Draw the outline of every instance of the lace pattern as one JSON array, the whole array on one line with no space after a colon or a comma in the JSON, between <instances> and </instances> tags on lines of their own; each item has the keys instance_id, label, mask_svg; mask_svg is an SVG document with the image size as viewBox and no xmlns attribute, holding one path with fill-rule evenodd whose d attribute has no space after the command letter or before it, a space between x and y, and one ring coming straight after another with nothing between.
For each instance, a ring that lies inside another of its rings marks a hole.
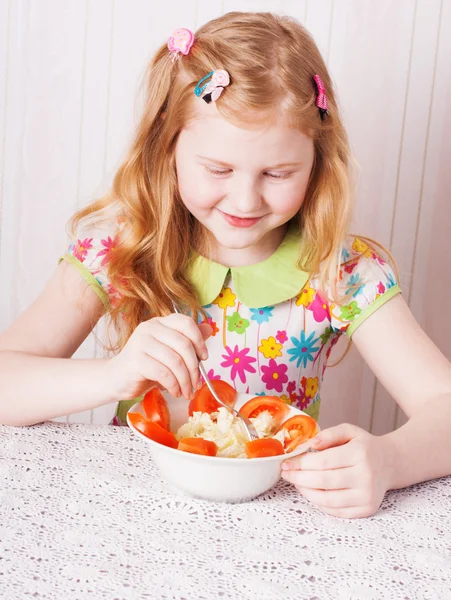
<instances>
[{"instance_id":1,"label":"lace pattern","mask_svg":"<svg viewBox=\"0 0 451 600\"><path fill-rule=\"evenodd\" d=\"M284 482L252 502L237 505L209 503L184 496L164 482L150 460L146 444L127 428L51 422L25 428L0 426L0 597L5 600L33 597L49 600L96 599L208 600L223 599L275 600L300 599L310 600L451 599L451 477L388 493L380 511L370 519L342 520L329 517L303 499L293 487Z\"/></svg>"}]
</instances>

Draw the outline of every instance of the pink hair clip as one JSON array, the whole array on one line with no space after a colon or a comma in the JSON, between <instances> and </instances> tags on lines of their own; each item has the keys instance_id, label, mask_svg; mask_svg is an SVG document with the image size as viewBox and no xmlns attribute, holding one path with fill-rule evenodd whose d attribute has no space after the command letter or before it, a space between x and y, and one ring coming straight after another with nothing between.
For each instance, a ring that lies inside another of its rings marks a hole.
<instances>
[{"instance_id":1,"label":"pink hair clip","mask_svg":"<svg viewBox=\"0 0 451 600\"><path fill-rule=\"evenodd\" d=\"M328 106L326 92L324 84L321 78L318 74L313 75L313 79L316 85L317 90L316 105L320 111L321 119L328 115Z\"/></svg>"},{"instance_id":2,"label":"pink hair clip","mask_svg":"<svg viewBox=\"0 0 451 600\"><path fill-rule=\"evenodd\" d=\"M174 62L178 57L180 53L184 55L188 55L192 46L194 42L194 35L192 31L188 29L184 28L179 28L174 31L167 41L167 45L170 52L171 60Z\"/></svg>"}]
</instances>

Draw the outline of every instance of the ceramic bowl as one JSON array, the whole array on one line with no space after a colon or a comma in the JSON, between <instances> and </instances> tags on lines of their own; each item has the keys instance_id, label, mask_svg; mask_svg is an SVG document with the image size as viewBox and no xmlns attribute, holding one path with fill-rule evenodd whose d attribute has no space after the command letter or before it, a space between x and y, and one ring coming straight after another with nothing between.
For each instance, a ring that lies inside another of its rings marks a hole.
<instances>
[{"instance_id":1,"label":"ceramic bowl","mask_svg":"<svg viewBox=\"0 0 451 600\"><path fill-rule=\"evenodd\" d=\"M148 444L150 456L165 479L178 489L192 496L212 501L227 502L242 502L256 497L268 490L277 483L280 477L280 467L283 460L291 456L301 454L309 448L309 442L300 445L291 453L278 456L255 458L230 458L206 456L185 452L162 445L148 438L133 426L127 416L127 422L130 428ZM171 418L171 430L175 433L188 419L188 401L182 398L174 398L164 392ZM254 396L246 394L239 394L235 406L238 410L243 404ZM285 420L304 412L290 405L290 411ZM129 412L139 412L144 415L140 401L131 408Z\"/></svg>"}]
</instances>

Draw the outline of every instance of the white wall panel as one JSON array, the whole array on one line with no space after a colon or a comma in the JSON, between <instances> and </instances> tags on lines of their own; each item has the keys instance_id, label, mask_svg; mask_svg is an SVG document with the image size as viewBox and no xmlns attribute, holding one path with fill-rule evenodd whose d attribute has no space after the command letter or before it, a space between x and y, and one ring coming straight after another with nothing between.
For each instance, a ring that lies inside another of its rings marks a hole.
<instances>
[{"instance_id":1,"label":"white wall panel","mask_svg":"<svg viewBox=\"0 0 451 600\"><path fill-rule=\"evenodd\" d=\"M451 321L446 310L451 289L451 235L450 174L451 140L451 0L277 0L184 0L164 4L145 0L39 0L0 0L0 295L0 330L5 328L42 289L66 244L65 224L74 210L106 191L132 137L141 109L145 69L152 54L177 26L195 29L206 21L232 10L271 11L296 17L311 31L330 69L360 171L354 231L373 237L392 249L399 266L402 287L417 319L446 355L451 358ZM324 388L322 426L349 420L380 434L401 424L405 418L353 348L342 363L329 371ZM111 405L67 417L72 421L108 422L115 406ZM103 351L92 334L76 353L77 357L101 356ZM331 359L337 359L347 344L340 344Z\"/></svg>"}]
</instances>

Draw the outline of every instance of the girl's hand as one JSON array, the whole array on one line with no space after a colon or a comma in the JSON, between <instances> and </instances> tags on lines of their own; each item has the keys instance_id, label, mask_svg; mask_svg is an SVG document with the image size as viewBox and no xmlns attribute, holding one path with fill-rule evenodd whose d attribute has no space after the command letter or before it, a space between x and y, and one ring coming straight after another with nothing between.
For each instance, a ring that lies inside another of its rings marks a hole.
<instances>
[{"instance_id":1,"label":"girl's hand","mask_svg":"<svg viewBox=\"0 0 451 600\"><path fill-rule=\"evenodd\" d=\"M204 340L211 335L211 327L207 324L197 325L191 317L180 314L172 314L165 317L156 317L140 324L135 330L120 353L109 360L107 368L110 387L113 397L119 400L134 399L155 385L166 390L175 397L183 396L189 400L193 389L199 389L201 382L198 364L199 358L205 360L208 356L208 351Z\"/></svg>"},{"instance_id":2,"label":"girl's hand","mask_svg":"<svg viewBox=\"0 0 451 600\"><path fill-rule=\"evenodd\" d=\"M282 462L282 477L295 485L302 495L330 515L345 518L356 518L369 516L377 511L389 486L393 456L392 449L389 441L385 436L377 437L356 426L349 424L343 424L322 431L311 440L311 448L318 452L307 453Z\"/></svg>"}]
</instances>

